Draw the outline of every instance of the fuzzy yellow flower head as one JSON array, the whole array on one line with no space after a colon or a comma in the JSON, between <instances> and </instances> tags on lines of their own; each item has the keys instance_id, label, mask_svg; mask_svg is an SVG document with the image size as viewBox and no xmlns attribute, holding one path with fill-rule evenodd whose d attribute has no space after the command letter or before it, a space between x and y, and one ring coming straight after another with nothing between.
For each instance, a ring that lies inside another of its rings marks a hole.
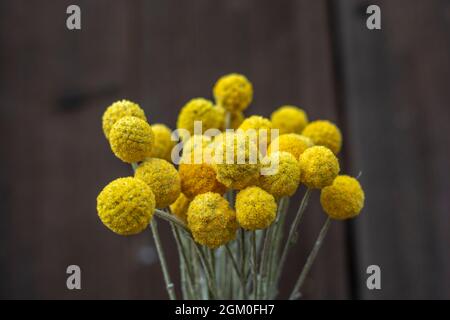
<instances>
[{"instance_id":1,"label":"fuzzy yellow flower head","mask_svg":"<svg viewBox=\"0 0 450 320\"><path fill-rule=\"evenodd\" d=\"M215 144L213 160L214 161L213 166L216 173L217 180L226 186L226 187L239 190L256 183L259 177L259 155L257 147L254 141L249 139L243 133L226 132Z\"/></svg>"},{"instance_id":2,"label":"fuzzy yellow flower head","mask_svg":"<svg viewBox=\"0 0 450 320\"><path fill-rule=\"evenodd\" d=\"M185 223L187 223L187 213L189 205L191 201L191 200L186 197L183 193L180 193L180 194L176 201L170 205L170 209L171 213L178 217L180 219Z\"/></svg>"},{"instance_id":3,"label":"fuzzy yellow flower head","mask_svg":"<svg viewBox=\"0 0 450 320\"><path fill-rule=\"evenodd\" d=\"M250 116L243 121L239 128L247 134L252 138L257 138L256 142L258 146L264 154L271 141L271 131L273 127L271 121L261 116ZM253 131L249 131L254 129L256 133L256 137L253 137L249 134Z\"/></svg>"},{"instance_id":4,"label":"fuzzy yellow flower head","mask_svg":"<svg viewBox=\"0 0 450 320\"><path fill-rule=\"evenodd\" d=\"M180 163L190 164L195 163L202 163L204 159L206 154L204 149L211 143L212 139L211 137L204 135L192 135L188 140L184 142L183 146L182 155Z\"/></svg>"},{"instance_id":5,"label":"fuzzy yellow flower head","mask_svg":"<svg viewBox=\"0 0 450 320\"><path fill-rule=\"evenodd\" d=\"M266 156L263 162L265 167L269 172L259 178L259 186L277 198L285 196L292 196L296 191L300 182L300 167L298 162L294 156L287 152L276 152Z\"/></svg>"},{"instance_id":6,"label":"fuzzy yellow flower head","mask_svg":"<svg viewBox=\"0 0 450 320\"><path fill-rule=\"evenodd\" d=\"M208 192L213 192L222 195L226 192L226 187L216 179L216 173L211 164L204 163L198 164L185 164L181 163L179 167L179 171L181 182L181 190L187 197L191 199L200 194Z\"/></svg>"},{"instance_id":7,"label":"fuzzy yellow flower head","mask_svg":"<svg viewBox=\"0 0 450 320\"><path fill-rule=\"evenodd\" d=\"M229 111L233 113L244 110L248 107L251 102L253 98L253 87L251 83L245 76L238 74L233 73L222 77L217 81L213 89L213 94L217 103L224 108Z\"/></svg>"},{"instance_id":8,"label":"fuzzy yellow flower head","mask_svg":"<svg viewBox=\"0 0 450 320\"><path fill-rule=\"evenodd\" d=\"M142 120L147 121L147 119L144 112L139 105L130 101L126 100L121 100L114 103L107 108L103 115L102 120L102 125L104 133L107 139L109 139L109 133L111 129L116 122L122 118L126 116L133 116L141 119Z\"/></svg>"},{"instance_id":9,"label":"fuzzy yellow flower head","mask_svg":"<svg viewBox=\"0 0 450 320\"><path fill-rule=\"evenodd\" d=\"M339 173L340 169L338 160L331 150L322 146L313 146L313 147L306 149L301 155L299 159L301 178L301 182L305 184L309 188L320 189L332 184L333 181Z\"/></svg>"},{"instance_id":10,"label":"fuzzy yellow flower head","mask_svg":"<svg viewBox=\"0 0 450 320\"><path fill-rule=\"evenodd\" d=\"M340 131L338 127L334 124L329 121L325 120L318 120L310 123L306 126L302 133L302 135L309 137L313 142L316 145L324 146L330 149L334 154L338 154L340 152L342 145L342 136Z\"/></svg>"},{"instance_id":11,"label":"fuzzy yellow flower head","mask_svg":"<svg viewBox=\"0 0 450 320\"><path fill-rule=\"evenodd\" d=\"M151 221L155 207L155 202L154 195L150 188L143 182L132 177L117 179L108 184L100 193L97 198L97 209L99 217L105 226L114 232L120 235L129 235L136 234L144 230Z\"/></svg>"},{"instance_id":12,"label":"fuzzy yellow flower head","mask_svg":"<svg viewBox=\"0 0 450 320\"><path fill-rule=\"evenodd\" d=\"M277 206L273 196L259 187L253 186L240 191L237 195L235 204L236 210L236 217L238 222L241 227L247 230L251 230L264 229L270 226L276 217Z\"/></svg>"},{"instance_id":13,"label":"fuzzy yellow flower head","mask_svg":"<svg viewBox=\"0 0 450 320\"><path fill-rule=\"evenodd\" d=\"M194 135L194 122L200 121L202 126L201 125L202 133L209 129L214 128L218 129L222 127L224 122L224 114L218 108L214 106L212 102L203 98L196 98L189 101L181 110L178 117L177 124L177 129L184 129L188 131L190 135ZM181 132L181 136L183 140L187 139L189 136Z\"/></svg>"},{"instance_id":14,"label":"fuzzy yellow flower head","mask_svg":"<svg viewBox=\"0 0 450 320\"><path fill-rule=\"evenodd\" d=\"M149 158L139 165L135 172L135 177L143 181L150 187L154 194L157 208L166 208L176 200L180 194L180 178L177 171L173 165L165 160L156 158Z\"/></svg>"},{"instance_id":15,"label":"fuzzy yellow flower head","mask_svg":"<svg viewBox=\"0 0 450 320\"><path fill-rule=\"evenodd\" d=\"M334 180L332 185L326 187L321 190L320 202L325 212L332 218L341 220L356 217L360 212L364 205L365 196L360 184L355 178L344 175L340 175Z\"/></svg>"},{"instance_id":16,"label":"fuzzy yellow flower head","mask_svg":"<svg viewBox=\"0 0 450 320\"><path fill-rule=\"evenodd\" d=\"M142 161L147 157L150 156L154 141L154 134L149 124L145 121L135 117L130 116L126 116L117 121L112 128L109 135L109 140L113 153L120 159L125 162L130 163Z\"/></svg>"},{"instance_id":17,"label":"fuzzy yellow flower head","mask_svg":"<svg viewBox=\"0 0 450 320\"><path fill-rule=\"evenodd\" d=\"M294 133L300 134L305 127L308 123L308 119L307 115L304 110L294 106L287 105L281 107L272 113L271 118L272 123L274 128L279 129L279 134Z\"/></svg>"},{"instance_id":18,"label":"fuzzy yellow flower head","mask_svg":"<svg viewBox=\"0 0 450 320\"><path fill-rule=\"evenodd\" d=\"M171 140L171 136L172 132L168 127L162 124L155 124L151 126L154 136L154 143L149 157L163 159L171 162L171 153L173 148L176 144L176 142Z\"/></svg>"},{"instance_id":19,"label":"fuzzy yellow flower head","mask_svg":"<svg viewBox=\"0 0 450 320\"><path fill-rule=\"evenodd\" d=\"M209 192L196 196L192 201L189 206L187 217L188 226L196 242L202 245L208 246L210 248L216 248L227 243L232 240L235 239L238 226L236 220L236 215L233 209L231 209L228 202L223 197L216 193Z\"/></svg>"},{"instance_id":20,"label":"fuzzy yellow flower head","mask_svg":"<svg viewBox=\"0 0 450 320\"><path fill-rule=\"evenodd\" d=\"M291 133L289 134L283 134L274 139L269 146L267 154L269 154L278 149L278 151L282 151L291 153L297 160L303 152L308 148L314 145L311 139L302 135Z\"/></svg>"}]
</instances>

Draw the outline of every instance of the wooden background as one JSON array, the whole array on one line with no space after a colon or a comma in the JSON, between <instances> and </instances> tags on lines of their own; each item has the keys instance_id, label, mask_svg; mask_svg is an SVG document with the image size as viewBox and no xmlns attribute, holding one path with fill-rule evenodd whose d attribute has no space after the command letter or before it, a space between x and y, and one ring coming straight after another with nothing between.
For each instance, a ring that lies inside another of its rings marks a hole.
<instances>
[{"instance_id":1,"label":"wooden background","mask_svg":"<svg viewBox=\"0 0 450 320\"><path fill-rule=\"evenodd\" d=\"M255 90L254 102L247 115L255 113L267 116L279 105L289 103L304 107L312 119L327 118L337 122L344 132L343 171L353 175L362 172L361 181L366 191L367 203L361 217L351 222L335 222L305 286L304 298L349 299L450 298L450 89L450 1L439 0L355 1L252 0L132 1L49 1L2 0L0 8L0 297L44 299L111 298L165 299L166 295L150 235L145 233L129 238L118 237L104 228L96 216L95 198L103 186L113 179L130 174L129 168L112 155L101 131L101 115L107 105L120 98L135 100L143 106L151 122L163 122L174 127L178 110L188 99L198 96L211 97L211 86L219 76L231 72L242 72L252 80ZM291 255L282 288L283 298L289 292L324 219L316 193L301 229L299 245ZM65 26L66 7L74 2L82 8L82 31L68 31ZM365 9L370 4L378 4L382 11L382 31L369 31L365 26ZM82 268L82 291L66 290L66 266L76 264ZM370 291L366 288L366 267L372 264L380 265L382 273L382 290ZM163 238L174 277L177 271L178 259L169 230L165 228Z\"/></svg>"}]
</instances>

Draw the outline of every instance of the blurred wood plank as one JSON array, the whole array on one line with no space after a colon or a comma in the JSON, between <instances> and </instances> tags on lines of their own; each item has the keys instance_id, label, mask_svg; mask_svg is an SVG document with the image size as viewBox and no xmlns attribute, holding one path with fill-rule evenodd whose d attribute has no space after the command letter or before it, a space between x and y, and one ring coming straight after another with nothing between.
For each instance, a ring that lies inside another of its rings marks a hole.
<instances>
[{"instance_id":1,"label":"blurred wood plank","mask_svg":"<svg viewBox=\"0 0 450 320\"><path fill-rule=\"evenodd\" d=\"M339 66L338 81L343 120L346 124L346 148L350 174L362 173L360 180L366 191L367 199L363 215L353 222L355 249L354 253L357 297L367 299L395 299L450 298L450 256L449 252L450 234L450 168L450 153L448 148L450 141L449 118L450 48L449 3L444 1L377 1L373 3L357 1L332 1L334 23L332 27L336 30L337 60ZM366 28L366 7L370 4L379 4L382 12L382 31L371 31ZM380 265L382 273L382 290L369 291L366 287L366 267L372 264Z\"/></svg>"}]
</instances>

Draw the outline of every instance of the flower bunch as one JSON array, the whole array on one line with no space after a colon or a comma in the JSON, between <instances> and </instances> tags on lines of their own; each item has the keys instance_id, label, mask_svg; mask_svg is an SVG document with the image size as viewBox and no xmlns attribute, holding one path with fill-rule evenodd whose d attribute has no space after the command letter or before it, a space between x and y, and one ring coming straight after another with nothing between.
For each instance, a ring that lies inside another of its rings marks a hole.
<instances>
[{"instance_id":1,"label":"flower bunch","mask_svg":"<svg viewBox=\"0 0 450 320\"><path fill-rule=\"evenodd\" d=\"M180 110L175 131L162 124L149 124L142 108L136 103L126 100L117 101L107 108L103 116L103 131L115 156L132 167L134 175L117 179L108 184L97 197L98 216L105 226L119 235L131 235L144 231L150 224L170 299L177 297L168 269L155 217L170 223L180 258L181 288L182 297L188 299L272 299L277 297L280 276L306 208L310 194L316 190L320 191L320 202L327 217L305 265L302 269L289 298L299 298L301 288L329 227L331 220L342 220L358 216L364 205L364 193L357 179L340 174L338 155L342 145L342 136L338 126L326 120L310 121L305 111L295 106L285 105L274 111L269 119L255 114L245 118L244 112L253 100L253 85L244 75L230 74L219 78L213 88L214 101L203 98L190 99ZM306 191L286 235L284 234L290 199L299 189L303 185Z\"/></svg>"}]
</instances>

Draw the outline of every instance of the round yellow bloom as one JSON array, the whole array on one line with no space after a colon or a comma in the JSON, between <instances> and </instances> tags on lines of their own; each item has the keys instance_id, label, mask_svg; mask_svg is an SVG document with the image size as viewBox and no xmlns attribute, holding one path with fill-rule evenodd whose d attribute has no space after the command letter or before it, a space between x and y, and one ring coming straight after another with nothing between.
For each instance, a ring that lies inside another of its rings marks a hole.
<instances>
[{"instance_id":1,"label":"round yellow bloom","mask_svg":"<svg viewBox=\"0 0 450 320\"><path fill-rule=\"evenodd\" d=\"M154 134L149 124L145 121L132 116L126 116L117 121L112 128L109 134L109 139L112 151L121 160L128 163L139 162L150 156L154 140Z\"/></svg>"},{"instance_id":2,"label":"round yellow bloom","mask_svg":"<svg viewBox=\"0 0 450 320\"><path fill-rule=\"evenodd\" d=\"M316 145L324 146L330 149L334 154L338 154L341 149L342 143L342 136L340 131L338 127L332 123L326 120L318 120L310 123L306 126L302 133L302 135L309 137L313 142Z\"/></svg>"},{"instance_id":3,"label":"round yellow bloom","mask_svg":"<svg viewBox=\"0 0 450 320\"><path fill-rule=\"evenodd\" d=\"M259 175L259 171L260 167L259 162L259 155L257 147L254 141L247 138L243 133L226 132L215 144L213 160L213 167L216 172L216 176L217 180L229 188L236 189L242 189L257 182Z\"/></svg>"},{"instance_id":4,"label":"round yellow bloom","mask_svg":"<svg viewBox=\"0 0 450 320\"><path fill-rule=\"evenodd\" d=\"M223 125L224 119L224 115L218 108L214 107L212 102L203 98L196 98L191 100L182 108L178 117L177 124L177 129L184 129L189 131L190 135L194 135L194 121L201 121L202 125L202 131L204 132L209 129L214 128L220 129ZM190 137L182 134L182 139L184 140Z\"/></svg>"},{"instance_id":5,"label":"round yellow bloom","mask_svg":"<svg viewBox=\"0 0 450 320\"><path fill-rule=\"evenodd\" d=\"M240 191L237 195L235 204L236 210L236 219L241 227L247 230L251 230L264 229L270 226L276 217L277 206L274 198L272 195L258 187L252 186Z\"/></svg>"},{"instance_id":6,"label":"round yellow bloom","mask_svg":"<svg viewBox=\"0 0 450 320\"><path fill-rule=\"evenodd\" d=\"M154 134L154 143L149 157L163 159L171 162L171 153L173 148L177 143L171 139L171 131L168 127L163 124L155 124L151 126Z\"/></svg>"},{"instance_id":7,"label":"round yellow bloom","mask_svg":"<svg viewBox=\"0 0 450 320\"><path fill-rule=\"evenodd\" d=\"M311 139L302 135L291 133L289 134L283 134L274 139L269 146L267 153L269 154L274 151L276 151L278 146L278 151L282 151L291 153L297 160L303 152L308 148L314 145Z\"/></svg>"},{"instance_id":8,"label":"round yellow bloom","mask_svg":"<svg viewBox=\"0 0 450 320\"><path fill-rule=\"evenodd\" d=\"M229 74L222 77L217 81L213 89L213 94L217 103L224 108L229 111L233 113L244 110L248 107L251 102L253 98L253 87L251 83L245 76L238 74L232 73L234 74Z\"/></svg>"},{"instance_id":9,"label":"round yellow bloom","mask_svg":"<svg viewBox=\"0 0 450 320\"><path fill-rule=\"evenodd\" d=\"M200 194L208 192L212 192L217 193L222 195L226 192L226 187L216 179L216 173L212 166L206 163L196 164L185 164L181 163L179 167L179 173L181 181L181 190L187 197L191 199Z\"/></svg>"},{"instance_id":10,"label":"round yellow bloom","mask_svg":"<svg viewBox=\"0 0 450 320\"><path fill-rule=\"evenodd\" d=\"M212 139L211 137L204 135L193 135L183 144L183 148L182 155L180 163L192 164L193 163L202 163L205 157L205 148L211 143Z\"/></svg>"},{"instance_id":11,"label":"round yellow bloom","mask_svg":"<svg viewBox=\"0 0 450 320\"><path fill-rule=\"evenodd\" d=\"M189 205L191 201L191 200L186 197L183 193L180 193L180 195L175 202L170 205L170 207L171 213L178 217L180 219L185 223L187 223L187 213Z\"/></svg>"},{"instance_id":12,"label":"round yellow bloom","mask_svg":"<svg viewBox=\"0 0 450 320\"><path fill-rule=\"evenodd\" d=\"M364 205L365 196L360 184L355 178L344 175L339 175L333 182L333 184L322 189L320 198L321 204L325 212L332 218L341 220L356 217L360 212Z\"/></svg>"},{"instance_id":13,"label":"round yellow bloom","mask_svg":"<svg viewBox=\"0 0 450 320\"><path fill-rule=\"evenodd\" d=\"M227 243L235 238L238 226L236 220L236 215L233 209L230 208L228 203L223 197L216 193L209 192L196 196L192 201L189 206L187 217L188 226L192 233L194 240L198 243L209 247L210 248L216 248Z\"/></svg>"},{"instance_id":14,"label":"round yellow bloom","mask_svg":"<svg viewBox=\"0 0 450 320\"><path fill-rule=\"evenodd\" d=\"M259 116L251 116L246 118L238 128L242 130L247 134L251 132L248 130L255 130L257 140L256 142L261 151L265 151L268 147L271 141L271 131L273 127L271 121L263 117ZM248 136L252 137L251 135Z\"/></svg>"},{"instance_id":15,"label":"round yellow bloom","mask_svg":"<svg viewBox=\"0 0 450 320\"><path fill-rule=\"evenodd\" d=\"M263 161L266 168L270 168L270 172L260 176L259 183L260 187L276 197L291 196L296 192L300 182L300 167L298 162L294 156L287 152L275 152L266 157Z\"/></svg>"},{"instance_id":16,"label":"round yellow bloom","mask_svg":"<svg viewBox=\"0 0 450 320\"><path fill-rule=\"evenodd\" d=\"M109 133L114 124L120 119L126 116L133 116L141 119L142 120L147 121L145 114L138 104L132 102L127 100L121 100L116 102L115 102L107 108L103 115L102 120L102 125L104 133L107 139L109 139Z\"/></svg>"},{"instance_id":17,"label":"round yellow bloom","mask_svg":"<svg viewBox=\"0 0 450 320\"><path fill-rule=\"evenodd\" d=\"M300 134L305 127L308 123L308 119L307 115L305 111L295 106L287 105L281 107L272 113L271 118L272 123L274 128L279 129L279 134L294 133Z\"/></svg>"},{"instance_id":18,"label":"round yellow bloom","mask_svg":"<svg viewBox=\"0 0 450 320\"><path fill-rule=\"evenodd\" d=\"M99 217L105 226L114 232L120 235L129 235L136 234L144 230L151 221L155 207L155 200L154 195L150 188L142 181L131 177L117 179L108 184L100 193L97 198L97 210Z\"/></svg>"},{"instance_id":19,"label":"round yellow bloom","mask_svg":"<svg viewBox=\"0 0 450 320\"><path fill-rule=\"evenodd\" d=\"M305 150L301 155L299 159L301 178L301 182L305 184L309 188L321 189L322 188L332 184L333 181L339 173L340 169L338 160L331 150L322 146L314 146Z\"/></svg>"},{"instance_id":20,"label":"round yellow bloom","mask_svg":"<svg viewBox=\"0 0 450 320\"><path fill-rule=\"evenodd\" d=\"M149 158L139 165L135 172L135 177L145 182L150 187L154 194L157 208L166 208L176 200L180 194L180 177L177 171L173 165L165 160L156 158Z\"/></svg>"}]
</instances>

